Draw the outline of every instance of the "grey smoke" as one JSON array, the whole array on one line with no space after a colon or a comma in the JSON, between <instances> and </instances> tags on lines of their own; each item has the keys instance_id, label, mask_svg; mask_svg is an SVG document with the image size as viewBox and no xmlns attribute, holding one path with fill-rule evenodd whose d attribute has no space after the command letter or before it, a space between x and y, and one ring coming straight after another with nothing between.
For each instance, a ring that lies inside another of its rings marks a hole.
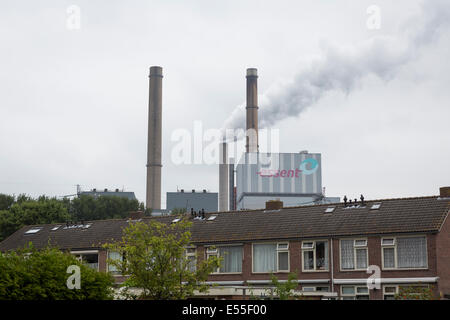
<instances>
[{"instance_id":1,"label":"grey smoke","mask_svg":"<svg viewBox=\"0 0 450 320\"><path fill-rule=\"evenodd\" d=\"M396 35L374 37L350 47L340 47L332 45L323 45L320 57L310 63L292 79L283 83L275 84L259 97L259 124L260 128L269 127L286 118L298 116L307 108L313 105L328 92L338 90L349 95L363 78L372 74L386 81L394 79L400 68L418 57L421 49L433 43L442 29L450 23L450 0L428 0L423 2L420 13L404 22ZM245 127L245 103L236 108L225 122L223 128L237 129Z\"/></svg>"}]
</instances>

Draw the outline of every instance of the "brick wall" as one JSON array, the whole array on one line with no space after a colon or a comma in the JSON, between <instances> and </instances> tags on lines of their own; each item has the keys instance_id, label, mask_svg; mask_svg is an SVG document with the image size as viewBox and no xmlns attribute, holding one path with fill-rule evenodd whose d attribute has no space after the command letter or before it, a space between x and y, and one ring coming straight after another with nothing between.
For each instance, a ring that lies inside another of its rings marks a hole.
<instances>
[{"instance_id":1,"label":"brick wall","mask_svg":"<svg viewBox=\"0 0 450 320\"><path fill-rule=\"evenodd\" d=\"M436 249L437 271L439 278L440 276L438 290L440 295L442 296L446 295L448 299L450 295L450 219L447 213L447 217L440 231L436 236Z\"/></svg>"}]
</instances>

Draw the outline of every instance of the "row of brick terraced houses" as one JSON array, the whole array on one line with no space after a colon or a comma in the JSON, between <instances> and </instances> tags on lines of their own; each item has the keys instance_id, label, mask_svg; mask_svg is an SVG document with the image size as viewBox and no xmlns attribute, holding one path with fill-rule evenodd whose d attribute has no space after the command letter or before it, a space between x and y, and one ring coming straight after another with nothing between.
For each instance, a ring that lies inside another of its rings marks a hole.
<instances>
[{"instance_id":1,"label":"row of brick terraced houses","mask_svg":"<svg viewBox=\"0 0 450 320\"><path fill-rule=\"evenodd\" d=\"M392 299L402 286L413 287L423 286L432 288L435 294L443 298L450 298L450 222L447 218L450 206L450 187L442 187L438 196L374 200L358 203L346 204L342 203L282 208L282 203L272 202L265 210L207 213L203 219L193 219L189 214L184 217L192 220L192 234L193 246L187 249L187 255L197 262L212 255L223 257L221 267L209 276L208 282L216 284L205 297L211 298L242 299L266 295L272 272L282 281L287 280L289 272L296 272L298 281L297 293L319 299ZM50 243L77 256L92 267L102 271L108 271L114 274L118 283L124 280L107 262L107 258L118 258L114 252L107 252L102 246L106 243L121 239L123 228L137 219L144 222L153 219L166 223L177 223L174 216L157 217L136 217L132 219L92 221L76 225L37 225L24 227L0 243L0 250L5 251L22 247L31 241L36 248L41 248ZM367 283L368 277L376 278L374 288ZM378 268L380 273L378 278L375 272ZM374 271L367 272L369 267Z\"/></svg>"}]
</instances>

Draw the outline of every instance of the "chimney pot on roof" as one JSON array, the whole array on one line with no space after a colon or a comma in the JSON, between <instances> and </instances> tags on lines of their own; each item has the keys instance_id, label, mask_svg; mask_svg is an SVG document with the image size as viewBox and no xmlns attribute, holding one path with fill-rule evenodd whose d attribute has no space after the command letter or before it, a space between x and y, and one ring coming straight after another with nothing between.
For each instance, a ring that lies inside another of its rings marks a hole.
<instances>
[{"instance_id":1,"label":"chimney pot on roof","mask_svg":"<svg viewBox=\"0 0 450 320\"><path fill-rule=\"evenodd\" d=\"M195 189L192 189L192 193L195 193Z\"/></svg>"},{"instance_id":2,"label":"chimney pot on roof","mask_svg":"<svg viewBox=\"0 0 450 320\"><path fill-rule=\"evenodd\" d=\"M450 186L446 186L448 187L441 187L440 190L440 197L445 198L446 198L450 197Z\"/></svg>"},{"instance_id":3,"label":"chimney pot on roof","mask_svg":"<svg viewBox=\"0 0 450 320\"><path fill-rule=\"evenodd\" d=\"M129 212L129 220L136 220L140 219L144 216L144 212L142 211L133 211Z\"/></svg>"},{"instance_id":4,"label":"chimney pot on roof","mask_svg":"<svg viewBox=\"0 0 450 320\"><path fill-rule=\"evenodd\" d=\"M266 210L275 210L282 209L283 207L283 202L279 200L270 200L266 202Z\"/></svg>"},{"instance_id":5,"label":"chimney pot on roof","mask_svg":"<svg viewBox=\"0 0 450 320\"><path fill-rule=\"evenodd\" d=\"M105 187L104 192L107 192L109 190L106 188Z\"/></svg>"}]
</instances>

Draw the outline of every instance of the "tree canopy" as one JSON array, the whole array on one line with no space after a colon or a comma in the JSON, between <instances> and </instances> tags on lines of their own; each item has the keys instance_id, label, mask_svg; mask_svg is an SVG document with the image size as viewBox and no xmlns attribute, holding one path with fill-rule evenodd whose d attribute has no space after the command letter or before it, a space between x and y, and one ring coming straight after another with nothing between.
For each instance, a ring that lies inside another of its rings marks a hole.
<instances>
[{"instance_id":1,"label":"tree canopy","mask_svg":"<svg viewBox=\"0 0 450 320\"><path fill-rule=\"evenodd\" d=\"M193 296L194 291L205 292L210 287L204 283L210 273L220 265L220 260L216 257L199 260L196 255L187 256L186 252L191 245L191 234L189 230L191 222L182 220L176 223L166 224L155 221L151 221L147 223L139 222L133 223L124 229L124 234L122 240L105 246L109 251L116 252L121 259L110 260L109 263L117 268L122 275L127 275L127 280L122 284L126 290L137 288L143 291L137 298L146 299L183 299Z\"/></svg>"},{"instance_id":2,"label":"tree canopy","mask_svg":"<svg viewBox=\"0 0 450 320\"><path fill-rule=\"evenodd\" d=\"M138 202L138 200L132 200L125 198L110 196L106 197L102 196L96 198L84 195L73 199L63 199L49 198L45 196L41 196L36 199L23 195L16 197L4 194L0 194L0 241L4 239L25 225L60 223L71 221L84 221L127 217L130 211L144 210L143 204Z\"/></svg>"},{"instance_id":3,"label":"tree canopy","mask_svg":"<svg viewBox=\"0 0 450 320\"><path fill-rule=\"evenodd\" d=\"M41 250L37 250L30 246L23 249L0 254L0 300L105 300L114 298L112 288L114 281L111 275L103 272L99 272L79 262L73 255L66 253L54 248L48 248ZM80 288L69 289L67 285L67 279L72 275L67 272L68 267L74 265L80 267Z\"/></svg>"}]
</instances>

